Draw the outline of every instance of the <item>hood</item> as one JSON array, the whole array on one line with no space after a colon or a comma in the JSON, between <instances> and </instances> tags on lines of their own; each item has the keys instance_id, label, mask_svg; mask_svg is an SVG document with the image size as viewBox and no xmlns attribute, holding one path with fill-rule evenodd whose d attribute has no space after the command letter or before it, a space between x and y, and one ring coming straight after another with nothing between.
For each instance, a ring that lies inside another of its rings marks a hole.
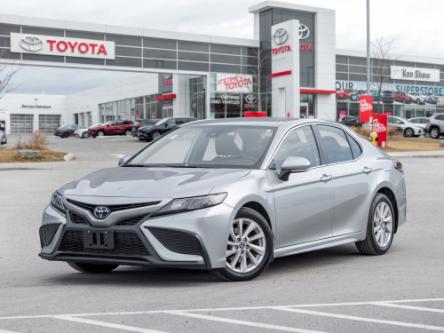
<instances>
[{"instance_id":1,"label":"hood","mask_svg":"<svg viewBox=\"0 0 444 333\"><path fill-rule=\"evenodd\" d=\"M155 168L133 167L120 167L116 168L103 169L88 175L80 179L63 186L59 191L66 196L85 196L118 197L137 198L166 199L195 196L208 194L216 186L235 181L247 175L251 170L227 169L201 169L179 168Z\"/></svg>"}]
</instances>

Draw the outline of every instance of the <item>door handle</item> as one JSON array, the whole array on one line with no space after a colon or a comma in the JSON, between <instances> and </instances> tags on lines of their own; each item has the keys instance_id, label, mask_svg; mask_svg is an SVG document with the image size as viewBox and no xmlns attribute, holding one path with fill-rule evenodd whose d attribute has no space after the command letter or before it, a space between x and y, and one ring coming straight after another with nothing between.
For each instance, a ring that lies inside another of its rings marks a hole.
<instances>
[{"instance_id":1,"label":"door handle","mask_svg":"<svg viewBox=\"0 0 444 333\"><path fill-rule=\"evenodd\" d=\"M370 174L373 170L374 169L365 166L362 170L362 172L366 174Z\"/></svg>"},{"instance_id":2,"label":"door handle","mask_svg":"<svg viewBox=\"0 0 444 333\"><path fill-rule=\"evenodd\" d=\"M331 175L323 174L320 179L321 182L327 182L331 181L333 177Z\"/></svg>"}]
</instances>

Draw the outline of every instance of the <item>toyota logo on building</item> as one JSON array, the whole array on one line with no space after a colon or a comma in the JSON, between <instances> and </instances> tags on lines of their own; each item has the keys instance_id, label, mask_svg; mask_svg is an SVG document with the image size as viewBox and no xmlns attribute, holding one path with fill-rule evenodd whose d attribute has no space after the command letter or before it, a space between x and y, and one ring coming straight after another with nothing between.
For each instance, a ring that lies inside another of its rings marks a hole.
<instances>
[{"instance_id":1,"label":"toyota logo on building","mask_svg":"<svg viewBox=\"0 0 444 333\"><path fill-rule=\"evenodd\" d=\"M108 207L102 206L98 206L94 208L93 213L96 218L102 220L107 218L111 212L111 211Z\"/></svg>"},{"instance_id":2,"label":"toyota logo on building","mask_svg":"<svg viewBox=\"0 0 444 333\"><path fill-rule=\"evenodd\" d=\"M245 96L245 100L246 104L255 104L256 102L256 96L251 94Z\"/></svg>"},{"instance_id":3,"label":"toyota logo on building","mask_svg":"<svg viewBox=\"0 0 444 333\"><path fill-rule=\"evenodd\" d=\"M21 40L19 44L22 49L29 52L36 52L40 51L43 47L43 42L40 38L33 36L26 36Z\"/></svg>"},{"instance_id":4,"label":"toyota logo on building","mask_svg":"<svg viewBox=\"0 0 444 333\"><path fill-rule=\"evenodd\" d=\"M279 28L274 32L273 37L273 41L274 41L276 45L281 45L287 42L289 35L287 30L283 28Z\"/></svg>"},{"instance_id":5,"label":"toyota logo on building","mask_svg":"<svg viewBox=\"0 0 444 333\"><path fill-rule=\"evenodd\" d=\"M306 39L310 36L310 32L309 28L305 25L304 24L300 24L299 27L299 39L302 40Z\"/></svg>"}]
</instances>

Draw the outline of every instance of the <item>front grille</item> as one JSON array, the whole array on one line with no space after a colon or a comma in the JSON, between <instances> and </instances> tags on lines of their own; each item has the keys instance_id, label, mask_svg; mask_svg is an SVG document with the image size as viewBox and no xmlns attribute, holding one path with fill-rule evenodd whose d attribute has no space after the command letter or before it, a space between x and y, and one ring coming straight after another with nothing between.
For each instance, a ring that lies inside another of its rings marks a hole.
<instances>
[{"instance_id":1,"label":"front grille","mask_svg":"<svg viewBox=\"0 0 444 333\"><path fill-rule=\"evenodd\" d=\"M96 249L84 248L83 231L73 230L69 230L65 232L58 250L65 252L69 252L85 254L119 255L140 256L147 256L148 253L140 238L135 233L127 232L114 232L114 249Z\"/></svg>"},{"instance_id":2,"label":"front grille","mask_svg":"<svg viewBox=\"0 0 444 333\"><path fill-rule=\"evenodd\" d=\"M118 205L95 205L84 203L69 199L67 199L68 202L79 207L92 211L98 206L107 206L111 211L111 212L130 209L145 207L156 205L160 203L160 201L147 202L143 203L128 204Z\"/></svg>"},{"instance_id":3,"label":"front grille","mask_svg":"<svg viewBox=\"0 0 444 333\"><path fill-rule=\"evenodd\" d=\"M200 243L195 236L187 232L175 230L160 228L149 228L149 230L162 244L164 246L171 251L178 253L192 255L202 255L203 253L202 248Z\"/></svg>"},{"instance_id":4,"label":"front grille","mask_svg":"<svg viewBox=\"0 0 444 333\"><path fill-rule=\"evenodd\" d=\"M61 224L45 224L47 225L42 225L39 230L39 231L41 246L48 246L51 242L60 225Z\"/></svg>"},{"instance_id":5,"label":"front grille","mask_svg":"<svg viewBox=\"0 0 444 333\"><path fill-rule=\"evenodd\" d=\"M77 224L88 224L87 219L82 216L75 213L71 211L70 210L69 215L70 219L72 223Z\"/></svg>"},{"instance_id":6,"label":"front grille","mask_svg":"<svg viewBox=\"0 0 444 333\"><path fill-rule=\"evenodd\" d=\"M123 219L117 223L115 224L118 225L135 225L139 223L143 218L147 216L147 214L142 214L144 215L133 216L135 217L125 218Z\"/></svg>"}]
</instances>

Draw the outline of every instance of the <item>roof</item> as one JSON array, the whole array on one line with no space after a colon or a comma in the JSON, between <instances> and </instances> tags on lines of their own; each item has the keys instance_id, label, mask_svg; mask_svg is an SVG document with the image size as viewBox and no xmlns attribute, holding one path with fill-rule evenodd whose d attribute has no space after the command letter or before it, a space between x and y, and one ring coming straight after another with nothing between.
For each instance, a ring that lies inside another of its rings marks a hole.
<instances>
[{"instance_id":1,"label":"roof","mask_svg":"<svg viewBox=\"0 0 444 333\"><path fill-rule=\"evenodd\" d=\"M328 122L323 120L315 119L306 119L290 118L292 119L285 118L281 118L265 117L263 118L233 118L204 120L200 120L185 124L189 126L204 125L240 125L238 126L247 125L253 126L274 127L279 127L283 125L287 127L291 127L295 125L300 124L318 122Z\"/></svg>"}]
</instances>

